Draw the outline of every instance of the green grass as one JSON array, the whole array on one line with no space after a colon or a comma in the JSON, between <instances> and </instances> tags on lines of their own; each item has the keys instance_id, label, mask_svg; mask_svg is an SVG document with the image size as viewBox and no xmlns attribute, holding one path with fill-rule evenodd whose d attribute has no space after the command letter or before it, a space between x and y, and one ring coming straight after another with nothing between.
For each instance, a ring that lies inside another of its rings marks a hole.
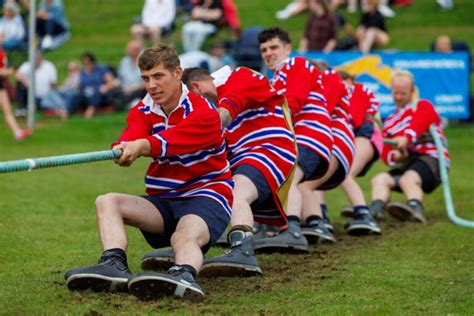
<instances>
[{"instance_id":1,"label":"green grass","mask_svg":"<svg viewBox=\"0 0 474 316\"><path fill-rule=\"evenodd\" d=\"M64 286L63 273L70 268L95 263L101 251L97 230L94 205L95 196L108 192L143 194L143 178L148 159L141 159L130 168L119 168L111 162L106 162L0 175L0 313L10 315L51 314L93 315L106 314L249 314L253 315L302 314L473 314L474 307L473 231L453 225L446 217L440 188L425 199L428 225L402 224L392 221L383 222L383 236L352 239L343 233L344 220L337 215L346 200L339 190L328 193L328 201L335 221L338 244L312 247L309 255L259 255L264 277L243 279L224 278L199 280L208 297L205 303L193 304L170 299L144 303L124 294L72 293ZM73 38L62 48L45 56L58 65L64 76L67 60L78 59L83 51L90 50L97 53L100 63L117 63L129 38L128 28L133 17L140 12L142 1L94 0L76 1L66 0L67 11L73 26ZM125 126L125 113L94 117L90 122L76 116L65 122L39 116L36 133L24 143L16 143L5 128L0 129L0 161L107 149ZM474 47L472 14L474 2L458 0L452 12L440 12L432 0L417 0L412 7L397 10L397 18L388 22L393 37L392 46L401 49L425 50L437 34L446 32L455 38L466 40ZM474 220L472 155L474 151L473 125L451 126L447 131L453 163L450 178L456 207L461 216ZM286 4L286 0L264 1L239 0L238 4L244 26L256 24L266 26L275 25L274 12ZM129 258L132 271L139 271L140 258L150 249L137 230L128 229L130 241ZM277 23L289 29L297 44L305 19L303 15L295 19ZM386 167L379 162L361 182L368 199L370 192L369 178ZM179 40L179 31L165 40L170 42ZM210 255L222 253L222 249L212 248ZM356 21L358 16L349 16L350 21ZM402 200L402 195L394 195L394 199ZM217 39L229 34L224 31Z\"/></svg>"}]
</instances>

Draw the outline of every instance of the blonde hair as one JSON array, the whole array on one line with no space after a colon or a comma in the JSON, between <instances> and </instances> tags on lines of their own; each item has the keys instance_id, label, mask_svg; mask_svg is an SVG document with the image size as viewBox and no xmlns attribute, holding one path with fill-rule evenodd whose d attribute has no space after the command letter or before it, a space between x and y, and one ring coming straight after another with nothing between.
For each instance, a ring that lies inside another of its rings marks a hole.
<instances>
[{"instance_id":1,"label":"blonde hair","mask_svg":"<svg viewBox=\"0 0 474 316\"><path fill-rule=\"evenodd\" d=\"M402 69L396 69L392 71L391 76L391 80L393 83L394 79L404 77L409 79L411 83L412 87L414 87L415 83L415 79L412 73L406 70Z\"/></svg>"}]
</instances>

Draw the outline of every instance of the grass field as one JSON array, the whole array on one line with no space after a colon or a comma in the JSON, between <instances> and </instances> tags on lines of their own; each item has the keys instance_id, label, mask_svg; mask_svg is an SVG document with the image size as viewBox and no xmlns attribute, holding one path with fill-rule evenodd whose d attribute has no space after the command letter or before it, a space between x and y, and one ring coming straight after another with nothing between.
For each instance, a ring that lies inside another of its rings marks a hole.
<instances>
[{"instance_id":1,"label":"grass field","mask_svg":"<svg viewBox=\"0 0 474 316\"><path fill-rule=\"evenodd\" d=\"M96 224L94 202L96 196L108 192L142 194L144 173L148 160L143 158L129 168L119 168L111 162L99 163L0 175L0 314L12 315L61 314L83 315L120 314L236 314L240 315L325 314L474 314L474 255L472 250L474 231L453 225L446 217L441 189L425 199L428 225L402 224L390 220L382 223L383 235L379 237L351 238L343 233L344 220L337 215L346 200L339 191L331 192L328 197L338 240L336 245L312 247L309 255L266 255L258 256L265 276L257 278L238 278L198 279L209 299L198 305L170 299L145 303L125 294L72 293L67 290L63 280L63 273L70 268L95 263L101 253ZM141 1L97 0L71 1L65 1L74 29L74 36L62 49L46 55L64 70L67 60L77 58L86 48L96 52L102 62L113 63L118 61L128 38L127 30L131 20L140 11ZM89 121L76 116L65 122L40 116L34 136L21 144L14 142L6 128L0 128L0 161L107 149L124 127L125 112L99 117ZM457 0L453 12L440 12L432 0L416 0L412 7L397 11L398 17L388 25L393 31L393 46L403 49L426 50L434 35L443 32L467 41L474 47L474 25L470 18L474 9L474 1ZM472 125L453 125L446 130L453 162L450 174L451 184L457 210L464 217L474 220L473 180L474 129ZM274 25L273 13L287 1L259 1L239 0L244 25ZM131 269L137 273L142 255L151 249L136 230L129 229L130 247L128 253ZM305 20L303 16L280 24L290 29L296 39ZM370 176L386 168L379 162L361 182L368 198ZM221 254L223 249L212 248L209 255ZM178 39L180 34L174 34L169 40ZM402 195L394 195L394 199L402 200Z\"/></svg>"}]
</instances>

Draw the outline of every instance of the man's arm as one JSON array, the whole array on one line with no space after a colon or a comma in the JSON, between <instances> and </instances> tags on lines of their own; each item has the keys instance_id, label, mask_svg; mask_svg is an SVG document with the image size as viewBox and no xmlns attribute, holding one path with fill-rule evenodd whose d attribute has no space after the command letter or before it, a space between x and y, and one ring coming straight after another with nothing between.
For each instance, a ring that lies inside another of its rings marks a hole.
<instances>
[{"instance_id":1,"label":"man's arm","mask_svg":"<svg viewBox=\"0 0 474 316\"><path fill-rule=\"evenodd\" d=\"M218 110L221 122L221 124L222 128L226 128L233 120L231 114L226 108L220 107Z\"/></svg>"},{"instance_id":2,"label":"man's arm","mask_svg":"<svg viewBox=\"0 0 474 316\"><path fill-rule=\"evenodd\" d=\"M150 157L167 157L181 155L185 155L203 150L214 148L218 148L222 142L222 132L219 114L214 110L210 108L199 111L194 111L178 124L173 127L147 137L151 145Z\"/></svg>"},{"instance_id":3,"label":"man's arm","mask_svg":"<svg viewBox=\"0 0 474 316\"><path fill-rule=\"evenodd\" d=\"M126 167L130 166L135 160L141 156L150 156L151 146L149 141L145 139L139 139L134 141L128 142L124 142L114 146L113 149L122 149L122 154L119 159L115 160L116 163L121 166Z\"/></svg>"}]
</instances>

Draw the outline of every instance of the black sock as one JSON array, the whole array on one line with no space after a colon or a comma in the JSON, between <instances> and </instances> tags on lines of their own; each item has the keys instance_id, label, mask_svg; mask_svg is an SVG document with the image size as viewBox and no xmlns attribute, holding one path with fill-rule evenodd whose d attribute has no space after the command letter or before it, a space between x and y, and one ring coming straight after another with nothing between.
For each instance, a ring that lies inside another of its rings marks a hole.
<instances>
[{"instance_id":1,"label":"black sock","mask_svg":"<svg viewBox=\"0 0 474 316\"><path fill-rule=\"evenodd\" d=\"M300 218L298 216L292 215L291 215L287 216L288 223L289 222L298 222L296 223L300 224Z\"/></svg>"},{"instance_id":2,"label":"black sock","mask_svg":"<svg viewBox=\"0 0 474 316\"><path fill-rule=\"evenodd\" d=\"M126 264L127 262L127 256L125 250L120 248L112 248L104 251L101 258L108 258L112 257L117 258Z\"/></svg>"},{"instance_id":3,"label":"black sock","mask_svg":"<svg viewBox=\"0 0 474 316\"><path fill-rule=\"evenodd\" d=\"M191 273L191 274L195 280L197 275L197 271L193 266L186 264L183 264L179 265L175 265L181 268L184 271Z\"/></svg>"},{"instance_id":4,"label":"black sock","mask_svg":"<svg viewBox=\"0 0 474 316\"><path fill-rule=\"evenodd\" d=\"M385 202L379 199L378 199L371 202L370 208L372 211L379 212L383 210L385 206Z\"/></svg>"},{"instance_id":5,"label":"black sock","mask_svg":"<svg viewBox=\"0 0 474 316\"><path fill-rule=\"evenodd\" d=\"M422 209L423 207L422 202L420 200L416 199L411 199L407 201L407 204L410 206L418 206Z\"/></svg>"},{"instance_id":6,"label":"black sock","mask_svg":"<svg viewBox=\"0 0 474 316\"><path fill-rule=\"evenodd\" d=\"M329 212L329 208L328 210L327 204L321 203L320 205L321 211L322 209L323 218L329 218L328 214Z\"/></svg>"},{"instance_id":7,"label":"black sock","mask_svg":"<svg viewBox=\"0 0 474 316\"><path fill-rule=\"evenodd\" d=\"M320 216L316 215L312 215L308 217L307 216L306 221L307 225L311 225L309 224L313 221L318 221L322 219Z\"/></svg>"}]
</instances>

